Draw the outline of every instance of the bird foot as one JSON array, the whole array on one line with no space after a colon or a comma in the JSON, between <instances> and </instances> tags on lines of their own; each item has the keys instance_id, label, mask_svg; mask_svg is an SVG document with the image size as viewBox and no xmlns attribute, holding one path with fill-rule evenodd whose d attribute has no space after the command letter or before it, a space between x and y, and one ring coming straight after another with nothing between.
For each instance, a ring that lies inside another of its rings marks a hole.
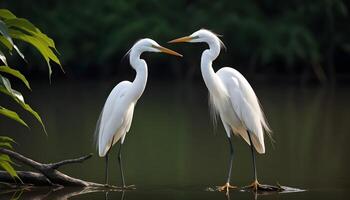
<instances>
[{"instance_id":1,"label":"bird foot","mask_svg":"<svg viewBox=\"0 0 350 200\"><path fill-rule=\"evenodd\" d=\"M133 185L124 186L126 185L122 186L122 190L133 190L137 188L135 187L137 186Z\"/></svg>"},{"instance_id":2,"label":"bird foot","mask_svg":"<svg viewBox=\"0 0 350 200\"><path fill-rule=\"evenodd\" d=\"M278 192L282 190L283 190L280 186L276 186L261 184L256 180L254 181L253 182L253 183L249 185L242 188L244 190L252 190L254 192Z\"/></svg>"},{"instance_id":3,"label":"bird foot","mask_svg":"<svg viewBox=\"0 0 350 200\"><path fill-rule=\"evenodd\" d=\"M256 192L260 188L261 184L256 180L255 180L249 185L242 188L247 189L251 189Z\"/></svg>"},{"instance_id":4,"label":"bird foot","mask_svg":"<svg viewBox=\"0 0 350 200\"><path fill-rule=\"evenodd\" d=\"M229 190L232 189L236 189L239 187L235 186L231 186L229 182L228 181L225 185L221 186L217 186L217 190L221 192L226 191L226 195L229 195Z\"/></svg>"}]
</instances>

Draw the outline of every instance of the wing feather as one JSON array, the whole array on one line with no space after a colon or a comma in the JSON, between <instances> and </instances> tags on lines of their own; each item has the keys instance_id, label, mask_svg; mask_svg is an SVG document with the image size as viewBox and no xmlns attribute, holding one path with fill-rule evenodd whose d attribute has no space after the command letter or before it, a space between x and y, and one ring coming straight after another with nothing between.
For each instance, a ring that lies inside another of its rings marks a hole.
<instances>
[{"instance_id":1,"label":"wing feather","mask_svg":"<svg viewBox=\"0 0 350 200\"><path fill-rule=\"evenodd\" d=\"M264 129L268 132L270 132L270 129L267 124L266 120L259 103L258 99L248 81L236 70L232 68L227 67L220 69L217 73L218 75L224 83L228 91L233 108L237 115L240 119L245 127L252 135L252 141L255 148L259 153L265 153L264 134ZM248 144L250 144L248 136L246 131L242 131L240 134Z\"/></svg>"},{"instance_id":2,"label":"wing feather","mask_svg":"<svg viewBox=\"0 0 350 200\"><path fill-rule=\"evenodd\" d=\"M125 98L126 93L132 82L127 81L123 81L113 88L106 101L100 116L96 129L95 134L98 134L97 140L97 145L100 156L105 156L109 149L113 144L119 140L122 135L123 131L123 127L122 126L124 123L125 118L125 114L128 110L132 102L128 102Z\"/></svg>"}]
</instances>

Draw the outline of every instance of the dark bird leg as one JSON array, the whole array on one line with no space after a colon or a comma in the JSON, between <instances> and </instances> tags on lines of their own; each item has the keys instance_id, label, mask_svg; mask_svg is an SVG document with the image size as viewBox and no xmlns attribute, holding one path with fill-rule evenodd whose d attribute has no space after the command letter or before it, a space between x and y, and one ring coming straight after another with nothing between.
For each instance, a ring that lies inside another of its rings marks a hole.
<instances>
[{"instance_id":1,"label":"dark bird leg","mask_svg":"<svg viewBox=\"0 0 350 200\"><path fill-rule=\"evenodd\" d=\"M249 140L251 145L250 144L252 159L253 167L254 181L258 182L257 181L257 173L256 164L256 160L254 150L254 146L251 139L251 133L248 131Z\"/></svg>"},{"instance_id":2,"label":"dark bird leg","mask_svg":"<svg viewBox=\"0 0 350 200\"><path fill-rule=\"evenodd\" d=\"M121 177L122 181L122 189L135 189L135 185L132 185L126 186L125 182L124 173L122 161L122 145L123 145L120 141L120 145L118 155L118 162L120 170Z\"/></svg>"},{"instance_id":3,"label":"dark bird leg","mask_svg":"<svg viewBox=\"0 0 350 200\"><path fill-rule=\"evenodd\" d=\"M230 156L229 169L228 173L227 182L228 183L230 182L232 169L232 164L234 156L234 151L231 139L228 137L228 141L230 148Z\"/></svg>"},{"instance_id":4,"label":"dark bird leg","mask_svg":"<svg viewBox=\"0 0 350 200\"><path fill-rule=\"evenodd\" d=\"M230 194L229 193L229 189L234 189L238 187L234 186L231 186L230 183L232 168L232 164L234 157L234 151L232 142L230 137L227 137L230 149L230 157L229 168L228 175L227 179L226 184L218 188L219 191L226 191L226 195Z\"/></svg>"},{"instance_id":5,"label":"dark bird leg","mask_svg":"<svg viewBox=\"0 0 350 200\"><path fill-rule=\"evenodd\" d=\"M252 156L253 170L253 175L254 180L253 183L247 186L243 187L243 189L251 189L255 192L279 192L284 190L279 186L275 186L271 185L261 184L258 182L257 173L256 162L254 145L253 145L251 137L251 133L248 131L247 131L249 139L251 152ZM255 195L255 198L257 198L257 195Z\"/></svg>"},{"instance_id":6,"label":"dark bird leg","mask_svg":"<svg viewBox=\"0 0 350 200\"><path fill-rule=\"evenodd\" d=\"M260 186L260 185L257 179L257 175L256 162L254 149L254 145L253 145L251 137L251 133L248 131L247 131L249 139L251 152L252 158L253 168L254 180L252 184L247 187L249 187L253 189L255 191L257 191Z\"/></svg>"},{"instance_id":7,"label":"dark bird leg","mask_svg":"<svg viewBox=\"0 0 350 200\"><path fill-rule=\"evenodd\" d=\"M122 187L125 188L126 188L124 176L122 164L122 158L121 153L122 147L122 143L120 143L120 146L118 154L118 159L120 170L120 172L122 180Z\"/></svg>"},{"instance_id":8,"label":"dark bird leg","mask_svg":"<svg viewBox=\"0 0 350 200\"><path fill-rule=\"evenodd\" d=\"M124 200L125 196L125 191L122 191L121 200Z\"/></svg>"},{"instance_id":9,"label":"dark bird leg","mask_svg":"<svg viewBox=\"0 0 350 200\"><path fill-rule=\"evenodd\" d=\"M112 144L111 144L105 156L105 184L108 185L108 167L109 155L110 149L111 151ZM114 136L112 140L113 142L114 138Z\"/></svg>"},{"instance_id":10,"label":"dark bird leg","mask_svg":"<svg viewBox=\"0 0 350 200\"><path fill-rule=\"evenodd\" d=\"M108 164L109 156L108 158L109 152L110 151L108 151L105 157L105 184L108 185Z\"/></svg>"},{"instance_id":11,"label":"dark bird leg","mask_svg":"<svg viewBox=\"0 0 350 200\"><path fill-rule=\"evenodd\" d=\"M105 192L105 200L108 200L108 192Z\"/></svg>"}]
</instances>

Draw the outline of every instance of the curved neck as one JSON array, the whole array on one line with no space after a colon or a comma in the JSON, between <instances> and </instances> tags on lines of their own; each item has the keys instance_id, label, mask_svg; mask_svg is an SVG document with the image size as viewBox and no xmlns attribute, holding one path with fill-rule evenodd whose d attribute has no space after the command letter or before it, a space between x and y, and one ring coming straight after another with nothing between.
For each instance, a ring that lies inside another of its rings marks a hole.
<instances>
[{"instance_id":1,"label":"curved neck","mask_svg":"<svg viewBox=\"0 0 350 200\"><path fill-rule=\"evenodd\" d=\"M134 68L136 72L136 76L132 84L133 90L132 88L131 96L134 100L138 100L142 94L146 86L148 75L147 65L145 61L144 60L140 58L140 56L142 52L140 51L135 50L131 50L130 55L130 65Z\"/></svg>"},{"instance_id":2,"label":"curved neck","mask_svg":"<svg viewBox=\"0 0 350 200\"><path fill-rule=\"evenodd\" d=\"M219 79L215 73L215 72L212 67L212 63L218 56L220 52L220 45L219 41L211 41L213 42L208 42L209 46L209 49L205 50L202 55L201 58L201 69L202 75L206 85L210 92L211 92L215 93L217 90L219 81L217 80Z\"/></svg>"}]
</instances>

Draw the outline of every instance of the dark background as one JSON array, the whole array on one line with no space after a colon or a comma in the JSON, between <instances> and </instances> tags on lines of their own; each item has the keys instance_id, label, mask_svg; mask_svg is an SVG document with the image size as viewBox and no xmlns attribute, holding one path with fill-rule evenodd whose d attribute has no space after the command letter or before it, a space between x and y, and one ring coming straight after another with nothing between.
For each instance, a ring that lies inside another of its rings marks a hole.
<instances>
[{"instance_id":1,"label":"dark background","mask_svg":"<svg viewBox=\"0 0 350 200\"><path fill-rule=\"evenodd\" d=\"M127 60L122 57L137 39L148 37L163 45L175 49L184 55L183 60L162 55L149 55L147 59L151 73L150 80L201 80L199 65L201 52L206 45L169 45L165 42L178 37L188 35L201 28L206 28L224 36L222 38L227 47L215 63L216 68L224 66L230 66L239 70L251 81L310 84L321 84L348 83L350 79L350 71L348 66L350 50L350 40L348 36L350 32L348 7L350 3L340 0L293 0L289 1L259 0L233 0L212 1L180 0L176 1L136 0L73 0L47 1L41 0L31 1L18 0L14 1L1 1L0 6L11 10L19 17L27 18L56 41L57 48L61 54L60 58L67 73L63 75L57 66L52 80L62 78L66 80L87 78L92 79L104 79L119 76L123 78L132 76L134 72L129 67ZM16 62L21 59L15 58L9 63L14 63L20 66L25 65L27 74L33 79L47 73L47 69L42 58L38 55L30 57L29 64ZM36 52L31 47L29 51Z\"/></svg>"},{"instance_id":2,"label":"dark background","mask_svg":"<svg viewBox=\"0 0 350 200\"><path fill-rule=\"evenodd\" d=\"M104 182L104 159L97 156L93 140L95 125L104 103L111 89L122 80L133 80L135 74L124 55L138 39L148 37L183 54L183 58L151 53L143 55L149 67L149 80L144 93L136 106L132 125L123 148L124 167L127 184L137 184L137 190L127 193L127 199L226 199L223 193L207 193L206 188L223 184L226 179L229 149L221 122L214 128L208 109L208 92L200 73L200 56L206 44L166 44L169 40L187 35L201 28L206 28L224 36L221 38L227 47L213 64L215 71L224 66L234 67L245 76L258 96L273 132L274 145L266 138L266 154L257 156L258 171L260 183L279 184L308 190L302 193L263 195L255 198L251 193L232 192L232 199L348 199L350 184L349 130L350 72L348 65L350 58L350 38L349 1L331 0L230 0L212 1L98 0L44 0L9 0L0 2L0 7L9 9L19 17L27 18L55 41L66 73L62 73L54 62L52 81L49 85L47 64L35 49L17 41L18 46L26 56L27 64L15 54L8 60L9 66L22 70L30 82L34 91L26 90L21 82L11 79L13 87L23 93L28 103L40 114L47 128L49 136L45 136L38 122L9 99L1 98L1 104L15 109L28 123L30 130L13 121L4 118L0 120L1 131L16 140L15 150L36 160L47 163L94 153L93 157L81 165L73 165L61 169L68 174L91 181ZM238 137L234 137L235 157L233 167L232 184L242 186L249 184L252 180L252 170L249 146ZM110 179L112 184L120 185L119 170L117 166L117 146L111 151ZM77 199L105 199L105 193L80 195ZM62 194L44 190L46 199L61 199ZM33 193L25 191L20 199L32 199ZM110 193L110 199L120 199L121 192ZM13 194L8 194L0 199L9 199Z\"/></svg>"}]
</instances>

